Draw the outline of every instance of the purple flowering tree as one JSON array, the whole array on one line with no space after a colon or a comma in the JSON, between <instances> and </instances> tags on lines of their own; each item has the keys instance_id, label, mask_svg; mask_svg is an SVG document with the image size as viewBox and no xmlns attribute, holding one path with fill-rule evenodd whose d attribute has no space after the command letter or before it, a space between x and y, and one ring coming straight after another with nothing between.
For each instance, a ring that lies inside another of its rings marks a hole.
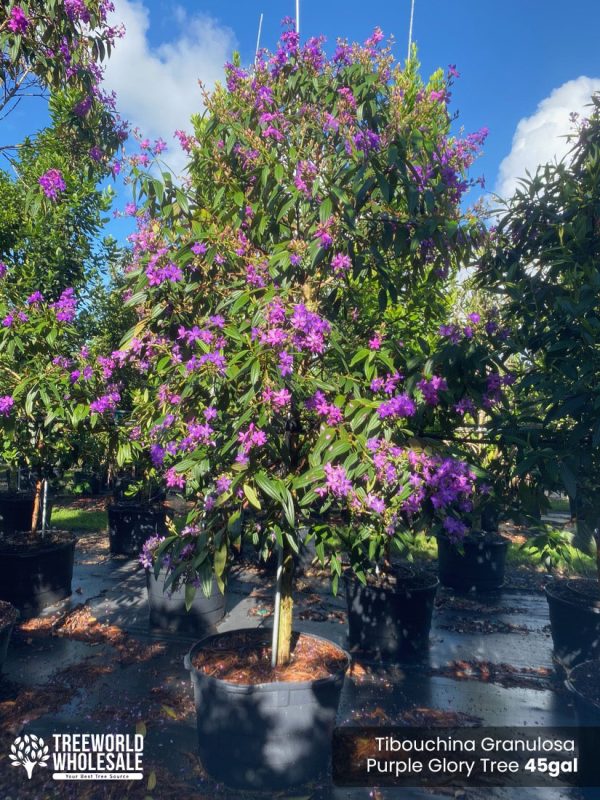
<instances>
[{"instance_id":1,"label":"purple flowering tree","mask_svg":"<svg viewBox=\"0 0 600 800\"><path fill-rule=\"evenodd\" d=\"M294 31L287 30L276 53L263 53L250 71L228 64L226 85L206 98L207 114L185 142L190 152L190 190L136 171L147 203L140 216L128 297L140 317L124 351L147 372L147 385L135 397L136 435L172 487L195 502L183 532L150 545L157 575L166 554L172 567L166 586L193 574L206 589L214 576L223 587L229 554L242 529L255 542L276 544L280 561L274 652L278 665L289 660L292 625L294 559L307 529L321 561L330 565L335 591L342 572L342 554L346 552L360 580L406 532L427 523L460 537L477 489L474 470L452 455L446 444L414 435L445 382L406 356L413 351L381 327L365 326L361 320L361 291L368 282L382 309L428 287L437 293L482 234L476 219L462 216L460 202L470 182L467 173L484 134L459 139L450 133L449 78L440 71L424 84L413 61L403 70L383 44L379 29L361 46L342 42L329 60L318 37L301 46Z\"/></svg>"},{"instance_id":2,"label":"purple flowering tree","mask_svg":"<svg viewBox=\"0 0 600 800\"><path fill-rule=\"evenodd\" d=\"M86 349L78 347L79 335L73 324L77 313L77 302L73 289L66 289L55 302L46 300L40 291L33 292L23 303L0 306L0 443L3 459L18 468L27 467L35 477L35 498L31 528L32 532L37 531L41 510L43 480L53 477L55 469L69 469L81 455L78 447L79 437L84 425L93 425L98 420L90 412L89 404L97 379Z\"/></svg>"}]
</instances>

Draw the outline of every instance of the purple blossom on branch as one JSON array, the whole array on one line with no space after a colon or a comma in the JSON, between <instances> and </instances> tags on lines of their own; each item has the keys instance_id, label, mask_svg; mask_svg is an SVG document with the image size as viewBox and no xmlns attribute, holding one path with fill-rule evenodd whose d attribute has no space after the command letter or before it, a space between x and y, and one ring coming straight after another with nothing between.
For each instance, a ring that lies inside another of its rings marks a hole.
<instances>
[{"instance_id":1,"label":"purple blossom on branch","mask_svg":"<svg viewBox=\"0 0 600 800\"><path fill-rule=\"evenodd\" d=\"M14 398L9 395L4 396L0 396L0 414L8 417L14 405Z\"/></svg>"},{"instance_id":2,"label":"purple blossom on branch","mask_svg":"<svg viewBox=\"0 0 600 800\"><path fill-rule=\"evenodd\" d=\"M38 182L46 196L51 200L56 201L59 193L65 191L66 185L61 172L57 169L50 169L39 178Z\"/></svg>"}]
</instances>

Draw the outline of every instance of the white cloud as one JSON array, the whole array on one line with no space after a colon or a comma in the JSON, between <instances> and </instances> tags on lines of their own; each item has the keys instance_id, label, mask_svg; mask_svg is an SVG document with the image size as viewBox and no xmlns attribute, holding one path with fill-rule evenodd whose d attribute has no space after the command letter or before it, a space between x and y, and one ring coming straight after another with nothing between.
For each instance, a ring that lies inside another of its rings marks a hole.
<instances>
[{"instance_id":1,"label":"white cloud","mask_svg":"<svg viewBox=\"0 0 600 800\"><path fill-rule=\"evenodd\" d=\"M586 116L589 112L589 105L592 94L600 90L600 78L592 78L581 76L564 84L553 90L551 94L540 102L535 113L529 117L522 118L517 125L513 138L511 151L500 164L495 190L501 197L507 198L512 195L518 183L518 179L525 177L527 171L534 174L538 166L563 157L567 152L570 146L564 137L572 128L569 118L571 111Z\"/></svg>"},{"instance_id":2,"label":"white cloud","mask_svg":"<svg viewBox=\"0 0 600 800\"><path fill-rule=\"evenodd\" d=\"M150 138L162 137L170 145L165 159L179 173L186 160L171 136L176 129L190 130L189 120L192 113L201 112L203 105L198 80L210 88L223 74L223 64L229 60L236 45L235 34L209 16L202 14L189 15L180 5L172 7L171 18L174 34L170 40L157 46L150 44L149 35L151 23L159 21L151 19L149 10L138 0L117 0L114 20L125 24L126 37L118 41L107 66L105 84L107 88L116 91L119 109L123 116ZM162 8L168 8L167 3L161 3Z\"/></svg>"}]
</instances>

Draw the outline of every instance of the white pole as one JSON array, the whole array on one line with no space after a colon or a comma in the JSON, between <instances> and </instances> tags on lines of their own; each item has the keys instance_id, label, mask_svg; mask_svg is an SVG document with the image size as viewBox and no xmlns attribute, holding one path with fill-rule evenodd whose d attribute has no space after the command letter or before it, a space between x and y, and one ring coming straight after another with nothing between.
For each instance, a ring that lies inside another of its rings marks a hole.
<instances>
[{"instance_id":1,"label":"white pole","mask_svg":"<svg viewBox=\"0 0 600 800\"><path fill-rule=\"evenodd\" d=\"M277 665L278 634L281 603L281 587L283 568L283 547L277 545L277 551L278 559L277 563L276 584L272 641L272 648L271 665L274 670Z\"/></svg>"},{"instance_id":2,"label":"white pole","mask_svg":"<svg viewBox=\"0 0 600 800\"><path fill-rule=\"evenodd\" d=\"M258 31L256 47L255 59L255 63L258 58L259 53L261 36L263 20L263 13L260 14L260 15Z\"/></svg>"},{"instance_id":3,"label":"white pole","mask_svg":"<svg viewBox=\"0 0 600 800\"><path fill-rule=\"evenodd\" d=\"M47 501L48 487L48 483L47 479L44 480L43 495L42 520L42 535L45 535L47 522Z\"/></svg>"},{"instance_id":4,"label":"white pole","mask_svg":"<svg viewBox=\"0 0 600 800\"><path fill-rule=\"evenodd\" d=\"M300 0L296 0L296 32L299 36L300 32Z\"/></svg>"},{"instance_id":5,"label":"white pole","mask_svg":"<svg viewBox=\"0 0 600 800\"><path fill-rule=\"evenodd\" d=\"M411 8L409 29L408 46L408 51L407 60L410 60L411 54L412 37L413 31L414 10L415 4L415 0L411 0Z\"/></svg>"}]
</instances>

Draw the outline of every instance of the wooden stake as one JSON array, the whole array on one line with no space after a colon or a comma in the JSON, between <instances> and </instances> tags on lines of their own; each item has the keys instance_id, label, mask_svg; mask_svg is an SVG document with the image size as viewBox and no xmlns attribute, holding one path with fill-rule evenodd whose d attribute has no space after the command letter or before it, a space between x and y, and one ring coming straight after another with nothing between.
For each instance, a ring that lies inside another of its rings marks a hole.
<instances>
[{"instance_id":1,"label":"wooden stake","mask_svg":"<svg viewBox=\"0 0 600 800\"><path fill-rule=\"evenodd\" d=\"M40 518L43 481L37 478L35 486L35 492L31 526L31 533L35 533L37 530Z\"/></svg>"}]
</instances>

